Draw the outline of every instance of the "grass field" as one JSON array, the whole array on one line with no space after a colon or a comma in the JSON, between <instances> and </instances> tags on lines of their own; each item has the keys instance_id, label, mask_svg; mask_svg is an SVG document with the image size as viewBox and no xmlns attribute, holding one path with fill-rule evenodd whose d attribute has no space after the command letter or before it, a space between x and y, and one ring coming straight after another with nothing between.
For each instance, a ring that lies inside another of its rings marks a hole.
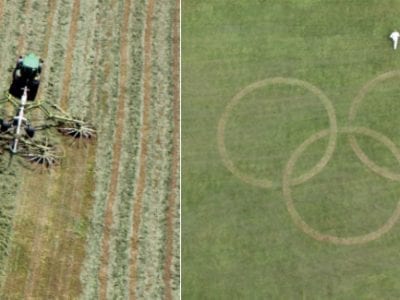
<instances>
[{"instance_id":1,"label":"grass field","mask_svg":"<svg viewBox=\"0 0 400 300\"><path fill-rule=\"evenodd\" d=\"M38 98L59 105L74 115L91 121L97 129L97 138L85 146L72 145L68 138L54 137L65 150L66 156L60 166L47 172L32 171L17 157L8 168L8 154L1 155L0 183L0 299L177 299L179 295L179 95L179 1L129 0L84 1L76 0L29 0L7 1L0 0L0 71L2 75L0 90L6 92L11 81L11 71L18 55L34 52L45 60Z\"/></svg>"},{"instance_id":2,"label":"grass field","mask_svg":"<svg viewBox=\"0 0 400 300\"><path fill-rule=\"evenodd\" d=\"M398 299L400 295L399 266L400 226L399 222L400 180L400 72L400 50L394 51L388 36L395 29L400 29L399 17L400 3L395 1L351 0L347 1L287 0L186 1L182 5L182 118L182 185L183 299Z\"/></svg>"}]
</instances>

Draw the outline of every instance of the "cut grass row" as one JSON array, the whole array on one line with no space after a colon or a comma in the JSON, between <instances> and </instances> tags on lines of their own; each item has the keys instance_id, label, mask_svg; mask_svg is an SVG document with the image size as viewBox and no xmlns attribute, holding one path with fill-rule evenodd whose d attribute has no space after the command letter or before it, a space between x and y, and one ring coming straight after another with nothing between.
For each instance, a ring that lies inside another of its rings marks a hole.
<instances>
[{"instance_id":1,"label":"cut grass row","mask_svg":"<svg viewBox=\"0 0 400 300\"><path fill-rule=\"evenodd\" d=\"M133 199L134 203L131 241L130 278L129 293L131 298L136 298L137 288L137 279L138 275L137 270L139 239L139 231L141 223L142 203L146 180L146 169L148 148L149 124L149 117L151 98L151 70L152 41L153 23L153 17L155 1L149 0L146 9L146 16L144 32L144 57L143 80L143 102L142 107L138 162L138 169L135 181L135 190Z\"/></svg>"},{"instance_id":2,"label":"cut grass row","mask_svg":"<svg viewBox=\"0 0 400 300\"><path fill-rule=\"evenodd\" d=\"M127 87L127 82L129 74L128 62L129 50L129 42L128 35L129 23L131 15L131 0L125 0L119 7L119 14L121 21L119 25L119 50L118 54L119 66L117 100L116 102L117 106L115 118L115 132L113 142L113 150L112 171L110 181L110 188L107 200L107 208L105 212L104 226L104 233L102 243L102 248L101 267L99 276L100 282L100 299L106 299L108 292L108 284L110 279L113 278L110 274L110 256L112 251L110 242L113 237L113 225L115 222L116 207L119 201L118 190L120 186L121 174L124 167L121 162L121 158L123 151L123 137L125 126L126 115Z\"/></svg>"},{"instance_id":3,"label":"cut grass row","mask_svg":"<svg viewBox=\"0 0 400 300\"><path fill-rule=\"evenodd\" d=\"M72 70L71 85L74 88L69 91L69 112L74 116L84 118L88 116L88 111L93 109L92 105L98 101L89 101L93 89L89 88L91 85L92 76L96 74L98 69L95 63L96 50L96 46L99 42L98 35L102 28L100 24L98 7L100 4L96 1L82 1L80 9L81 13L77 23L78 38L74 49Z\"/></svg>"},{"instance_id":4,"label":"cut grass row","mask_svg":"<svg viewBox=\"0 0 400 300\"><path fill-rule=\"evenodd\" d=\"M83 162L74 153L78 149L74 148L67 154L71 157L77 157L73 161L76 167L72 175L74 182L74 199L68 201L73 204L69 206L74 219L73 227L64 238L66 246L63 252L68 255L68 259L62 266L59 273L64 275L59 277L59 294L69 295L71 291L75 291L77 297L81 291L81 285L78 274L80 273L82 263L85 255L86 237L89 221L88 217L92 203L92 193L95 187L93 183L94 179L94 156L95 148L92 144L82 149L83 155ZM78 33L73 56L73 65L71 77L71 87L68 99L68 109L71 114L78 117L88 119L88 112L87 107L91 107L98 100L89 96L93 94L97 88L96 84L91 84L91 77L96 75L96 66L93 65L93 59L87 59L86 55L92 55L94 46L98 41L98 33L103 27L98 25L102 22L99 17L99 13L96 9L98 5L97 1L90 2L85 1L80 4L80 15L77 21ZM91 50L87 49L88 53L84 53L81 49L86 47L88 44ZM68 186L65 190L66 197L68 197Z\"/></svg>"},{"instance_id":5,"label":"cut grass row","mask_svg":"<svg viewBox=\"0 0 400 300\"><path fill-rule=\"evenodd\" d=\"M97 120L98 128L95 170L95 184L94 201L91 216L90 226L87 237L86 254L81 273L81 280L83 284L82 295L83 299L89 299L98 298L100 288L99 275L102 251L102 242L104 226L104 219L108 195L109 194L113 152L111 146L115 131L115 117L117 106L118 86L114 83L118 82L119 64L118 56L119 32L115 27L119 25L113 21L118 19L119 9L119 5L113 1L108 1L100 11L101 17L104 21L104 29L100 36L101 44L99 55L99 67L102 71L98 78L99 86L102 85L98 93L100 103L97 107Z\"/></svg>"},{"instance_id":6,"label":"cut grass row","mask_svg":"<svg viewBox=\"0 0 400 300\"><path fill-rule=\"evenodd\" d=\"M181 44L180 31L181 13L180 0L176 0L173 13L173 22L172 41L173 39L172 52L173 57L172 64L173 108L173 132L172 137L173 141L172 156L171 175L169 193L167 217L167 230L166 253L166 257L164 269L164 279L166 287L165 299L177 299L181 297L180 258L180 248L181 250L180 240L180 159L181 155L180 150L181 131L180 133L180 97L181 93L180 88L180 52Z\"/></svg>"},{"instance_id":7,"label":"cut grass row","mask_svg":"<svg viewBox=\"0 0 400 300\"><path fill-rule=\"evenodd\" d=\"M69 109L68 108L69 94L71 81L72 71L72 67L74 63L73 59L75 58L73 56L75 48L78 30L78 22L81 9L80 0L74 0L72 6L69 30L68 31L67 46L64 64L64 71L62 85L62 89L60 103L60 107L65 110Z\"/></svg>"},{"instance_id":8,"label":"cut grass row","mask_svg":"<svg viewBox=\"0 0 400 300\"><path fill-rule=\"evenodd\" d=\"M139 241L137 272L137 298L163 298L166 290L164 279L164 265L167 251L166 242L167 226L166 222L167 218L168 193L170 188L169 182L171 174L171 157L173 141L173 100L172 71L173 53L172 44L173 12L173 1L166 1L156 5L154 11L152 51L152 85L149 118L149 130L145 188L143 196L142 219L139 234Z\"/></svg>"},{"instance_id":9,"label":"cut grass row","mask_svg":"<svg viewBox=\"0 0 400 300\"><path fill-rule=\"evenodd\" d=\"M71 15L73 4L71 0L58 0L56 8L55 20L48 46L48 55L45 63L46 63L44 74L44 79L41 83L41 88L44 92L43 97L46 101L60 105L62 93L64 76L66 68L64 59L66 56L68 46L66 42L68 39L69 31L71 23Z\"/></svg>"},{"instance_id":10,"label":"cut grass row","mask_svg":"<svg viewBox=\"0 0 400 300\"><path fill-rule=\"evenodd\" d=\"M127 298L129 290L126 286L129 286L129 250L131 230L133 203L133 195L135 188L132 183L136 175L138 162L137 161L139 133L143 94L143 39L146 1L137 1L132 8L129 24L129 34L128 39L130 47L127 49L129 56L124 59L124 63L129 64L134 72L131 71L127 72L124 120L122 138L120 164L118 185L116 193L116 200L113 210L113 218L112 233L110 241L109 269L108 270L107 294L109 298Z\"/></svg>"}]
</instances>

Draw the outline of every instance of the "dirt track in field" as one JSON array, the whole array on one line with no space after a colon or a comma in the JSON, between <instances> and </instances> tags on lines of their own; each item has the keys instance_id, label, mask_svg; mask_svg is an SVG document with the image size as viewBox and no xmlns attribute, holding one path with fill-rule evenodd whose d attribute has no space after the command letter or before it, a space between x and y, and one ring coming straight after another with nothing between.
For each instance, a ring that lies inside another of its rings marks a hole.
<instances>
[{"instance_id":1,"label":"dirt track in field","mask_svg":"<svg viewBox=\"0 0 400 300\"><path fill-rule=\"evenodd\" d=\"M153 0L106 0L104 5L76 0L19 0L15 2L0 2L0 23L4 12L6 26L0 27L0 37L8 38L17 30L20 34L14 45L0 45L0 57L8 63L2 67L3 71L14 64L17 56L31 51L35 52L46 61L38 98L53 101L67 111L78 112L81 118L85 116L98 128L98 139L87 146L71 145L71 139L54 135L56 141L64 147L66 156L62 164L57 168L48 172L36 172L17 162L13 165L22 175L23 181L18 183L9 255L3 270L1 297L8 299L75 299L79 297L93 299L158 297L177 298L177 272L175 259L179 250L176 229L179 159L179 83L171 81L179 78L179 1L159 4ZM169 69L156 62L160 57L166 62L171 61ZM168 81L174 91L169 94L167 87ZM151 239L146 239L148 228ZM20 17L17 24L14 14ZM25 16L17 15L22 10ZM2 82L3 88L9 83ZM153 196L158 198L150 203ZM167 157L164 152L173 154ZM175 5L175 10L168 10Z\"/></svg>"}]
</instances>

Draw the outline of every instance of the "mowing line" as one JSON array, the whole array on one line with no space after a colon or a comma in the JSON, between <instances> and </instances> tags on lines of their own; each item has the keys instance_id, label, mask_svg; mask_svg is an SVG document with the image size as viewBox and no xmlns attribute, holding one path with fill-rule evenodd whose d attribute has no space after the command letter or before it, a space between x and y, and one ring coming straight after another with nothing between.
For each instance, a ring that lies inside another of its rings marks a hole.
<instances>
[{"instance_id":1,"label":"mowing line","mask_svg":"<svg viewBox=\"0 0 400 300\"><path fill-rule=\"evenodd\" d=\"M71 74L73 57L73 51L75 47L76 41L76 37L78 29L78 21L80 13L80 0L75 0L73 4L71 22L69 32L69 36L68 36L66 56L64 64L65 65L63 82L62 87L61 99L60 104L61 108L65 110L67 109L69 92L71 78Z\"/></svg>"},{"instance_id":2,"label":"mowing line","mask_svg":"<svg viewBox=\"0 0 400 300\"><path fill-rule=\"evenodd\" d=\"M154 0L149 0L147 9L146 24L144 36L144 90L143 101L142 122L142 126L140 130L141 139L140 142L139 171L137 180L135 186L136 187L134 200L132 236L131 241L132 245L130 271L130 295L132 299L136 299L137 264L138 248L138 238L141 213L142 200L145 186L146 174L147 151L147 147L149 132L149 115L151 96L151 81L152 77L151 70L152 32L152 22L154 7Z\"/></svg>"},{"instance_id":3,"label":"mowing line","mask_svg":"<svg viewBox=\"0 0 400 300\"><path fill-rule=\"evenodd\" d=\"M179 82L180 72L179 68L180 64L179 61L180 51L179 47L180 43L179 29L180 19L180 0L176 0L174 21L173 28L173 98L173 127L174 125L173 134L173 143L171 171L171 180L168 200L167 219L166 251L166 257L164 269L165 299L169 300L172 299L171 274L171 268L173 256L173 246L174 226L176 193L179 158L179 142L180 134L179 129L180 119L180 106L179 108L180 98Z\"/></svg>"},{"instance_id":4,"label":"mowing line","mask_svg":"<svg viewBox=\"0 0 400 300\"><path fill-rule=\"evenodd\" d=\"M113 207L116 200L117 188L119 180L119 169L121 157L122 140L122 136L124 128L124 118L127 87L128 67L128 34L131 0L125 0L124 5L124 13L122 23L120 49L120 70L119 93L116 117L116 123L115 138L113 148L113 158L110 185L110 190L108 195L107 204L105 215L102 248L101 266L99 274L100 286L100 299L106 299L107 293L107 284L110 241L111 229L113 221Z\"/></svg>"}]
</instances>

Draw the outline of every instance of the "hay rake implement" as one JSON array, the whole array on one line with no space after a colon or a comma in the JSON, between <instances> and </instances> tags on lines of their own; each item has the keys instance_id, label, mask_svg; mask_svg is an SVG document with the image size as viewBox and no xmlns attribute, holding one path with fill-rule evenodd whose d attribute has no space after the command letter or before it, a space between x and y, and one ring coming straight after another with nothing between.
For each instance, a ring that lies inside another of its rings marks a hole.
<instances>
[{"instance_id":1,"label":"hay rake implement","mask_svg":"<svg viewBox=\"0 0 400 300\"><path fill-rule=\"evenodd\" d=\"M34 102L40 81L40 73L43 62L34 55L30 54L17 60L17 64L13 72L13 81L8 92L4 98L0 100L0 109L5 108L6 104L11 104L16 111L15 116L0 119L0 148L3 152L7 150L13 155L19 155L26 158L29 161L46 167L50 167L58 164L64 155L62 148L54 144L46 131L52 128L57 128L60 133L72 137L74 141L91 139L96 136L96 132L93 126L89 123L82 119L73 117L56 104L50 104L40 100ZM26 116L35 111L41 112L42 117L40 123L34 126ZM34 138L39 130L46 134L40 139Z\"/></svg>"}]
</instances>

